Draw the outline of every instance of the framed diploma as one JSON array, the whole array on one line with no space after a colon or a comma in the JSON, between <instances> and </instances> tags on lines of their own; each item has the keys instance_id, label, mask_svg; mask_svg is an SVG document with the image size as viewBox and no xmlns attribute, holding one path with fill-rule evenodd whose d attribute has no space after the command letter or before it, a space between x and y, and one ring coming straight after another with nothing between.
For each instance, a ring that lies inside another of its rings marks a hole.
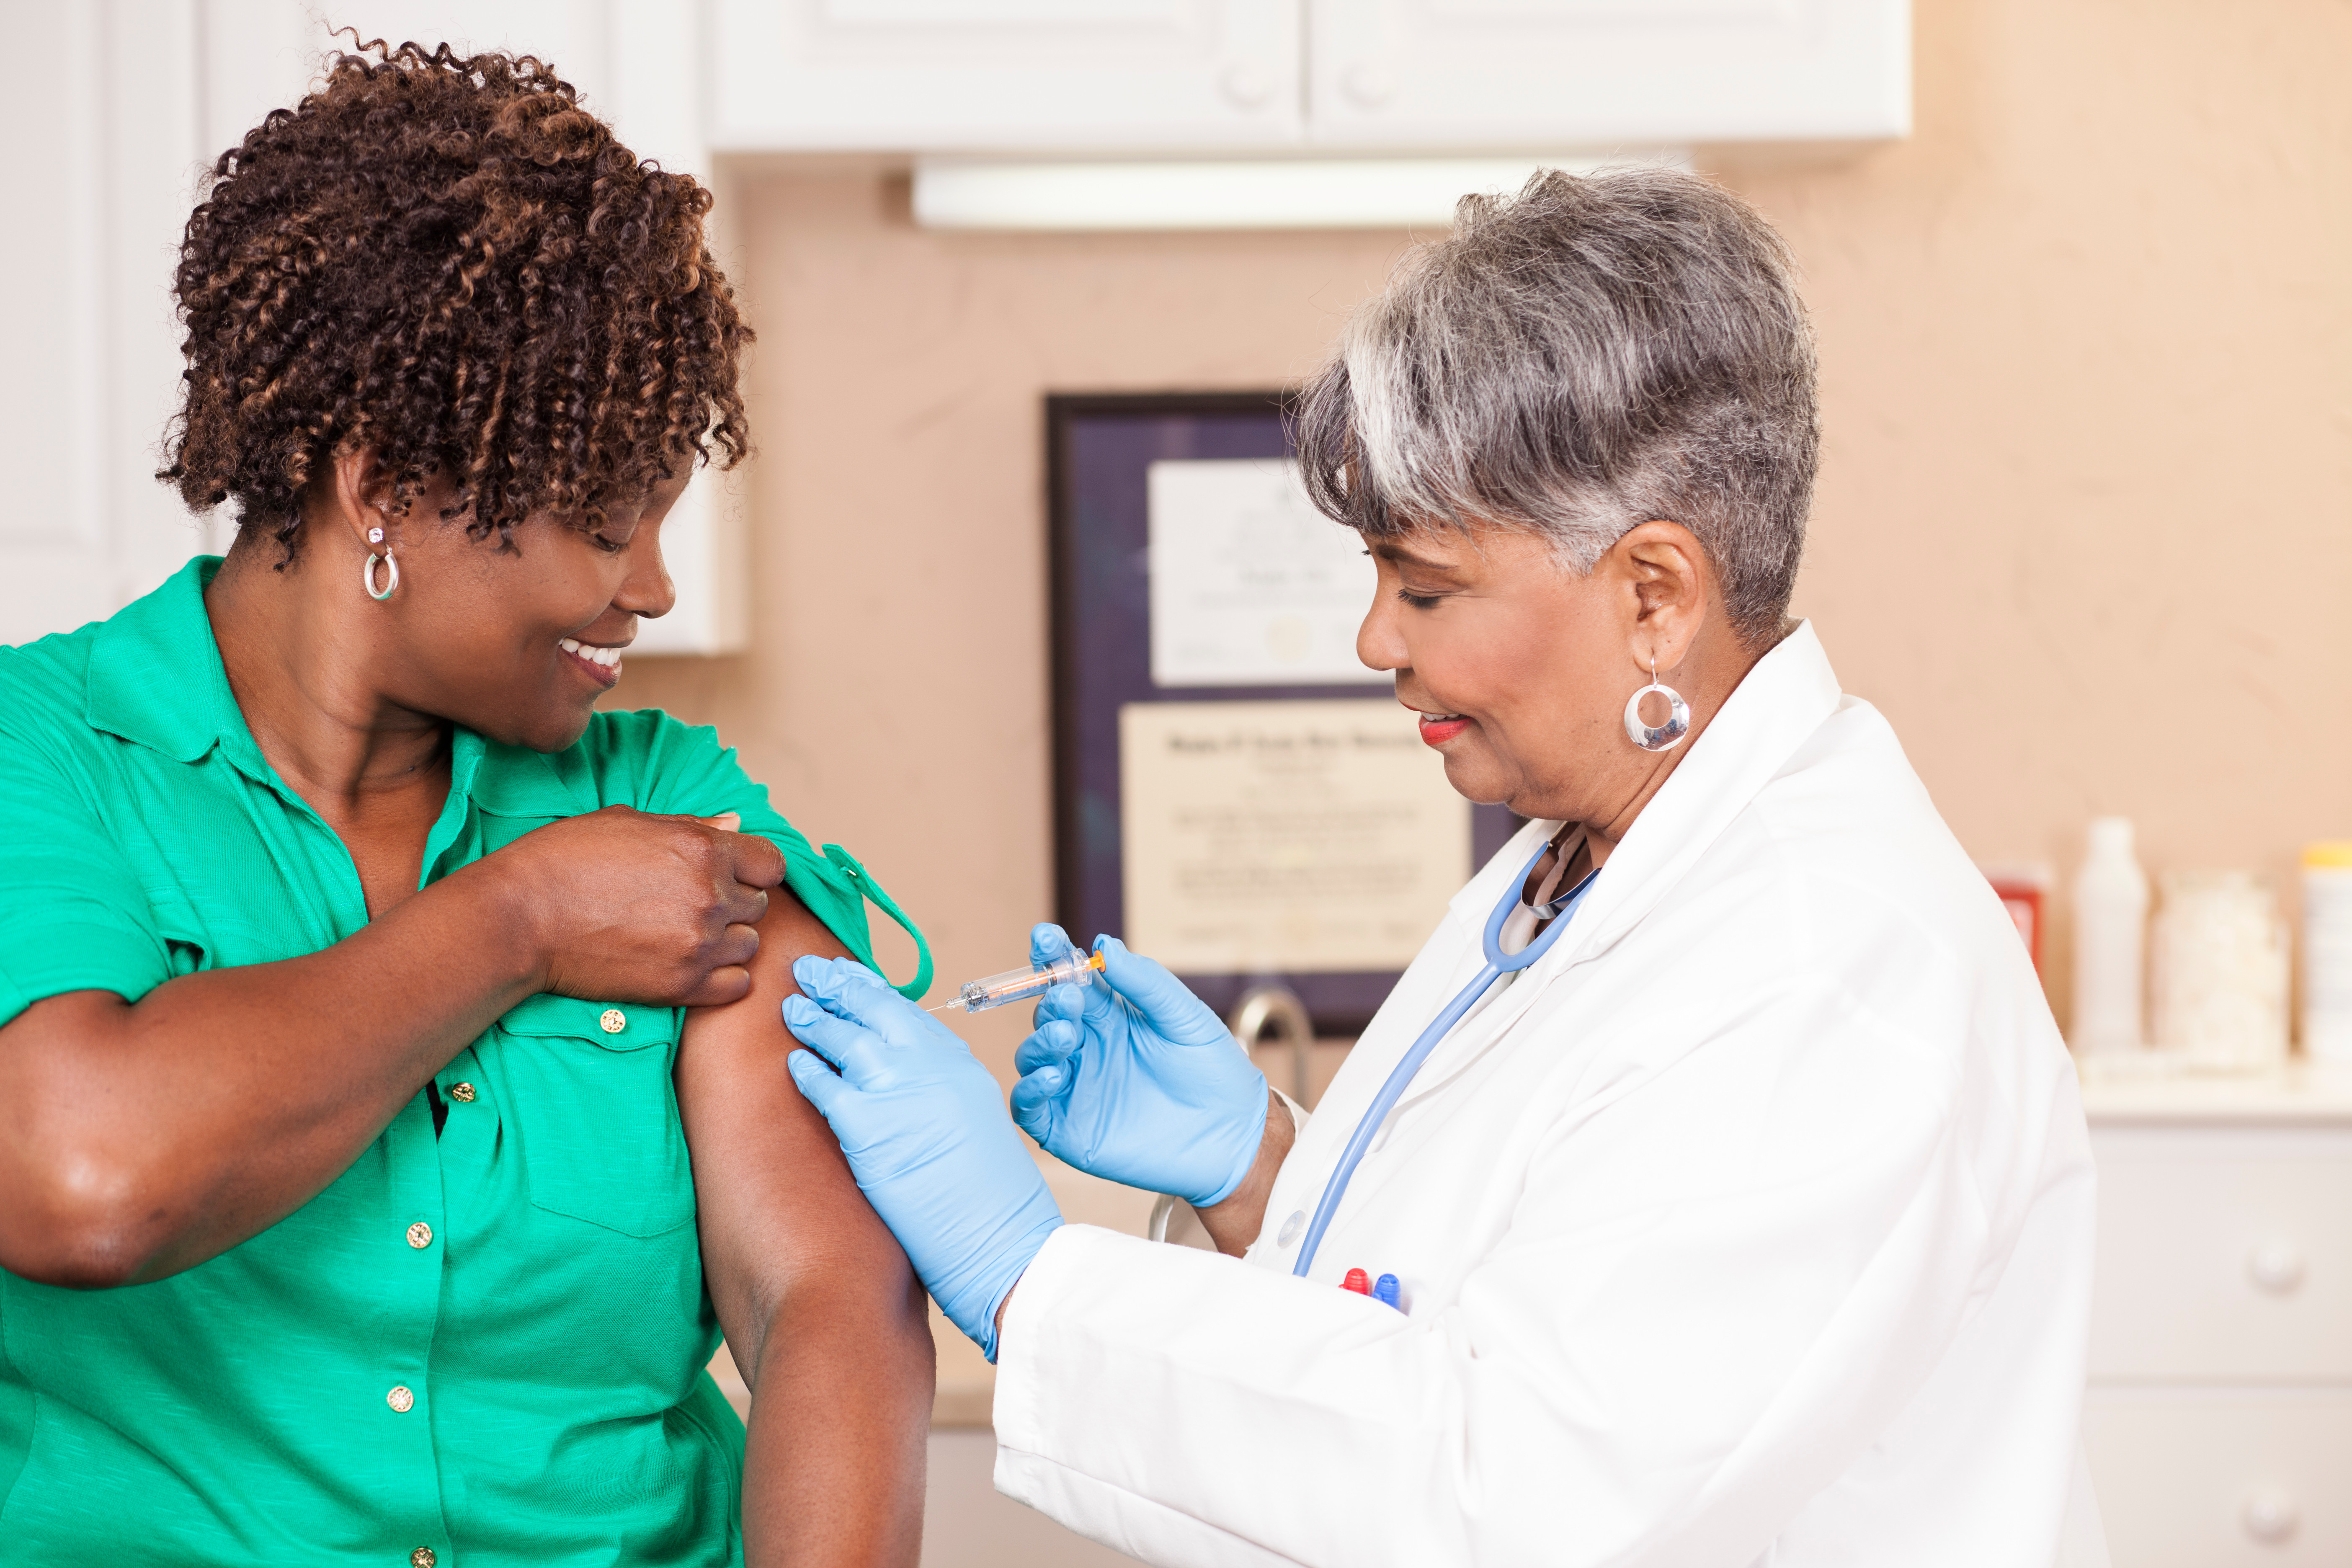
<instances>
[{"instance_id":1,"label":"framed diploma","mask_svg":"<svg viewBox=\"0 0 2352 1568\"><path fill-rule=\"evenodd\" d=\"M1250 983L1276 978L1297 991L1323 1032L1360 1029L1442 917L1449 898L1519 824L1505 808L1473 806L1452 791L1385 673L1368 670L1354 657L1355 634L1375 586L1358 537L1313 510L1299 484L1278 393L1049 397L1048 402L1058 921L1081 942L1106 931L1166 963L1222 1013Z\"/></svg>"}]
</instances>

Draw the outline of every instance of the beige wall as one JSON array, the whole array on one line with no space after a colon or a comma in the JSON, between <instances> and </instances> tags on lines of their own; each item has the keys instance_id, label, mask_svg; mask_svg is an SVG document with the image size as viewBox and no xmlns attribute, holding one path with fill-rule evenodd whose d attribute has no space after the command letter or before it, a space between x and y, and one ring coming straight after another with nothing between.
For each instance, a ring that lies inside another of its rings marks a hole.
<instances>
[{"instance_id":1,"label":"beige wall","mask_svg":"<svg viewBox=\"0 0 2352 1568\"><path fill-rule=\"evenodd\" d=\"M2137 817L2150 866L2256 866L2288 884L2298 843L2352 828L2352 6L2316 0L2219 8L2181 0L1919 0L1916 137L1843 164L1711 164L1783 226L1801 258L1823 348L1826 456L1798 609L1814 617L1845 685L1885 710L1956 833L1974 855L2074 865L2084 816L2109 810ZM756 648L734 660L635 662L615 697L718 724L812 836L849 844L927 924L950 977L1009 966L1051 898L1041 396L1048 391L1249 387L1298 379L1406 241L1402 234L951 237L912 227L901 186L866 175L765 171L734 190L739 280L762 337L751 379L761 454L743 483L755 533ZM970 1034L1001 1066L1020 1025L976 1019ZM2063 900L2051 969L2063 1016Z\"/></svg>"}]
</instances>

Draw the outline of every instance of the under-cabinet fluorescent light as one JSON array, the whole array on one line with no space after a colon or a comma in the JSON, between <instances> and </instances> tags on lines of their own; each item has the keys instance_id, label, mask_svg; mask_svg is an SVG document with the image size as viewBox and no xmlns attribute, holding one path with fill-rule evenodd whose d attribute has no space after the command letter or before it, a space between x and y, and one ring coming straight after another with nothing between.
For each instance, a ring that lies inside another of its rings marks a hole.
<instances>
[{"instance_id":1,"label":"under-cabinet fluorescent light","mask_svg":"<svg viewBox=\"0 0 2352 1568\"><path fill-rule=\"evenodd\" d=\"M1449 225L1458 198L1471 193L1516 191L1538 166L1580 174L1632 163L1689 166L1687 152L1447 159L1053 163L926 158L916 161L913 177L913 211L919 224L932 228L1015 230L1129 230L1441 227Z\"/></svg>"}]
</instances>

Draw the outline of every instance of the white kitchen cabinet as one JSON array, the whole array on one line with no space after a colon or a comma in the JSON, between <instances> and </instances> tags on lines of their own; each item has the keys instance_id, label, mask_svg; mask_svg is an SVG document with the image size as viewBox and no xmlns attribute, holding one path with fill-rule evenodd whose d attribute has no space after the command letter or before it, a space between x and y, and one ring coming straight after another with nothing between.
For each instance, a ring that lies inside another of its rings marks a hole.
<instances>
[{"instance_id":1,"label":"white kitchen cabinet","mask_svg":"<svg viewBox=\"0 0 2352 1568\"><path fill-rule=\"evenodd\" d=\"M107 616L207 545L212 532L154 478L181 367L169 281L199 162L196 81L187 68L198 15L194 0L93 0L92 4L18 7L11 16L11 45L21 59L41 64L17 71L0 100L0 136L16 150L11 176L22 211L40 215L37 230L0 251L0 460L10 479L9 507L0 514L0 642L19 642Z\"/></svg>"},{"instance_id":2,"label":"white kitchen cabinet","mask_svg":"<svg viewBox=\"0 0 2352 1568\"><path fill-rule=\"evenodd\" d=\"M2231 1568L2231 1564L2340 1565L2352 1556L2352 1085L2294 1074L2265 1079L2088 1082L2084 1091L2100 1180L2100 1235L2084 1436L2116 1568Z\"/></svg>"},{"instance_id":3,"label":"white kitchen cabinet","mask_svg":"<svg viewBox=\"0 0 2352 1568\"><path fill-rule=\"evenodd\" d=\"M169 286L177 247L203 169L274 108L293 105L318 78L324 55L340 44L311 0L102 0L89 5L18 7L12 42L54 68L22 73L0 101L0 123L15 146L43 151L18 163L16 179L37 208L65 215L42 245L15 245L0 255L0 352L10 370L0 404L0 456L16 479L15 505L0 520L0 643L16 643L106 616L153 587L193 553L226 545L233 521L194 519L154 476L182 367ZM515 49L550 58L641 155L710 178L703 129L701 6L670 0L377 0L356 17L367 37ZM664 531L678 605L669 616L643 624L637 652L719 653L743 646L748 613L741 509L719 475L696 480Z\"/></svg>"},{"instance_id":4,"label":"white kitchen cabinet","mask_svg":"<svg viewBox=\"0 0 2352 1568\"><path fill-rule=\"evenodd\" d=\"M1258 148L1296 144L1302 136L1300 0L712 0L710 137L722 152L1032 150L1077 152Z\"/></svg>"},{"instance_id":5,"label":"white kitchen cabinet","mask_svg":"<svg viewBox=\"0 0 2352 1568\"><path fill-rule=\"evenodd\" d=\"M2150 1390L2121 1385L2095 1385L2085 1405L2084 1433L2114 1568L2342 1568L2352 1556L2352 1391L2242 1388Z\"/></svg>"},{"instance_id":6,"label":"white kitchen cabinet","mask_svg":"<svg viewBox=\"0 0 2352 1568\"><path fill-rule=\"evenodd\" d=\"M1638 148L1765 140L1797 142L1902 137L1910 128L1908 0L1309 0L1308 140L1324 147L1388 151L1500 147Z\"/></svg>"},{"instance_id":7,"label":"white kitchen cabinet","mask_svg":"<svg viewBox=\"0 0 2352 1568\"><path fill-rule=\"evenodd\" d=\"M712 0L712 141L721 151L1017 153L1083 157L1144 152L1266 153L1305 147L1366 153L1649 149L1740 141L1817 142L1903 136L1910 125L1908 0Z\"/></svg>"}]
</instances>

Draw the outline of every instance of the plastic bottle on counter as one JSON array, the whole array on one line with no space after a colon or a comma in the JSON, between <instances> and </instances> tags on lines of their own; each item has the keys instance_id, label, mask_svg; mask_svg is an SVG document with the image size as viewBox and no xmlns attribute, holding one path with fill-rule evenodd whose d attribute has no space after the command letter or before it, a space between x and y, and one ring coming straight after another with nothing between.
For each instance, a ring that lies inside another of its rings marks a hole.
<instances>
[{"instance_id":1,"label":"plastic bottle on counter","mask_svg":"<svg viewBox=\"0 0 2352 1568\"><path fill-rule=\"evenodd\" d=\"M2135 858L2133 824L2126 817L2095 817L2089 824L2087 856L2074 881L2074 979L2071 1045L2080 1054L2101 1054L2142 1048L2143 968L2149 894L2147 879Z\"/></svg>"},{"instance_id":2,"label":"plastic bottle on counter","mask_svg":"<svg viewBox=\"0 0 2352 1568\"><path fill-rule=\"evenodd\" d=\"M2352 840L2309 844L2303 852L2303 902L2305 965L2302 1033L2305 1053L2315 1061L2352 1068Z\"/></svg>"},{"instance_id":3,"label":"plastic bottle on counter","mask_svg":"<svg viewBox=\"0 0 2352 1568\"><path fill-rule=\"evenodd\" d=\"M2246 1070L2277 1067L2288 1051L2289 941L2273 892L2251 871L2167 870L2160 879L2162 895L2149 941L2151 1031L2155 1045L2200 1069Z\"/></svg>"}]
</instances>

